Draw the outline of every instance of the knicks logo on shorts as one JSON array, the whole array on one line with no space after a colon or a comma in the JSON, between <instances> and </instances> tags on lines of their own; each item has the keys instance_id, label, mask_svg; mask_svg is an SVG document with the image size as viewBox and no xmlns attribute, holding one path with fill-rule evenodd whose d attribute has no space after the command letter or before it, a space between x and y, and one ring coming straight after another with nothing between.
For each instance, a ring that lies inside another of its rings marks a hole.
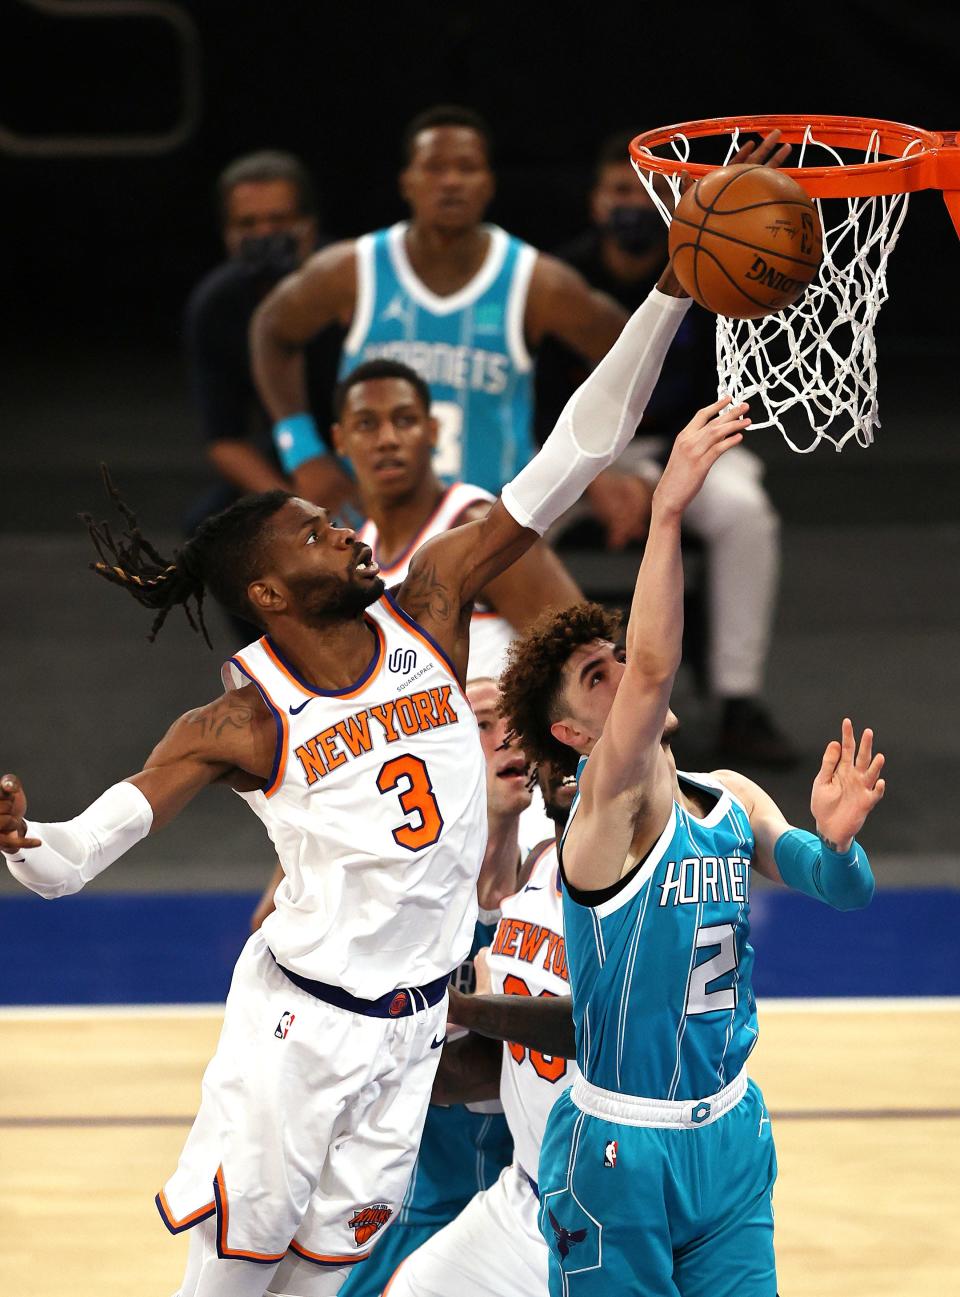
<instances>
[{"instance_id":1,"label":"knicks logo on shorts","mask_svg":"<svg viewBox=\"0 0 960 1297\"><path fill-rule=\"evenodd\" d=\"M377 1203L357 1210L348 1222L348 1227L353 1228L357 1246L363 1245L387 1223L393 1213L391 1208L385 1203Z\"/></svg>"},{"instance_id":2,"label":"knicks logo on shorts","mask_svg":"<svg viewBox=\"0 0 960 1297\"><path fill-rule=\"evenodd\" d=\"M291 1026L295 1020L295 1014L286 1010L282 1015L275 1029L274 1035L281 1040L285 1039Z\"/></svg>"}]
</instances>

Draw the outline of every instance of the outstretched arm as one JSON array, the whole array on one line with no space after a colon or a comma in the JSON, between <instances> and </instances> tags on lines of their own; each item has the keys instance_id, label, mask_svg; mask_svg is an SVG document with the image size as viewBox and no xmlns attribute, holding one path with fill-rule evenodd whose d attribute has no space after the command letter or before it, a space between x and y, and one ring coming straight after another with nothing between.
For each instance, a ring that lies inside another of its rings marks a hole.
<instances>
[{"instance_id":1,"label":"outstretched arm","mask_svg":"<svg viewBox=\"0 0 960 1297\"><path fill-rule=\"evenodd\" d=\"M431 1103L446 1105L495 1099L499 1097L502 1059L502 1045L492 1040L469 1033L444 1045L431 1094Z\"/></svg>"},{"instance_id":2,"label":"outstretched arm","mask_svg":"<svg viewBox=\"0 0 960 1297\"><path fill-rule=\"evenodd\" d=\"M658 286L629 321L615 345L569 401L556 426L537 456L505 489L484 519L436 537L418 551L398 595L401 605L433 634L447 650L461 652L462 612L482 590L534 544L541 534L574 503L599 472L617 459L631 438L659 374L664 356L689 303L671 271L666 270Z\"/></svg>"},{"instance_id":3,"label":"outstretched arm","mask_svg":"<svg viewBox=\"0 0 960 1297\"><path fill-rule=\"evenodd\" d=\"M10 871L25 886L48 899L75 893L143 838L168 824L204 787L225 780L250 790L266 779L272 766L275 737L272 721L254 689L250 688L231 692L215 702L181 717L151 754L142 771L111 787L75 819L52 824L26 820L26 797L16 776L7 774L0 781L0 849L5 853Z\"/></svg>"},{"instance_id":4,"label":"outstretched arm","mask_svg":"<svg viewBox=\"0 0 960 1297\"><path fill-rule=\"evenodd\" d=\"M651 846L666 824L673 795L670 769L661 744L675 674L680 664L683 626L683 577L680 544L682 514L699 491L716 459L743 441L746 405L732 406L728 397L700 410L675 441L668 464L654 494L650 532L638 576L627 629L625 670L611 707L579 783L580 803L563 848L566 878L578 888L593 890L611 885L619 878L632 842L647 838Z\"/></svg>"},{"instance_id":5,"label":"outstretched arm","mask_svg":"<svg viewBox=\"0 0 960 1297\"><path fill-rule=\"evenodd\" d=\"M501 1041L510 1041L544 1053L569 1059L577 1056L571 997L564 996L466 995L449 988L448 1020L477 1034Z\"/></svg>"},{"instance_id":6,"label":"outstretched arm","mask_svg":"<svg viewBox=\"0 0 960 1297\"><path fill-rule=\"evenodd\" d=\"M811 792L811 810L816 828L816 834L791 826L768 793L735 771L716 771L716 776L740 798L748 812L755 839L753 865L763 875L841 910L861 908L870 902L876 888L867 855L855 837L884 794L883 754L873 754L873 731L864 730L858 749L851 720L843 719L840 739L829 742Z\"/></svg>"}]
</instances>

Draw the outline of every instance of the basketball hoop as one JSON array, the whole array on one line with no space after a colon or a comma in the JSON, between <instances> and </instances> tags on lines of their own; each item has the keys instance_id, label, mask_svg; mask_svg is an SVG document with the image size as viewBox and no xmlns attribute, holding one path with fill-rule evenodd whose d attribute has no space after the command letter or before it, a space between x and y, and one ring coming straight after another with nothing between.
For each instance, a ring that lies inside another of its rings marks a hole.
<instances>
[{"instance_id":1,"label":"basketball hoop","mask_svg":"<svg viewBox=\"0 0 960 1297\"><path fill-rule=\"evenodd\" d=\"M776 426L792 449L805 454L827 439L839 450L851 437L868 447L879 424L874 329L880 308L888 296L886 268L905 216L910 192L939 188L960 236L960 143L955 132L937 132L871 118L828 116L771 115L707 119L648 131L632 140L629 153L636 172L668 226L680 195L682 172L694 180L730 162L749 134L765 135L776 128L793 147L796 165L783 169L816 201L824 231L823 258L818 274L801 298L786 310L751 321L717 316L718 392L728 392L736 401L753 399L752 427ZM704 152L703 140L712 140L716 156L710 162L694 158L691 141ZM813 436L809 441L799 438L797 413L803 410Z\"/></svg>"}]
</instances>

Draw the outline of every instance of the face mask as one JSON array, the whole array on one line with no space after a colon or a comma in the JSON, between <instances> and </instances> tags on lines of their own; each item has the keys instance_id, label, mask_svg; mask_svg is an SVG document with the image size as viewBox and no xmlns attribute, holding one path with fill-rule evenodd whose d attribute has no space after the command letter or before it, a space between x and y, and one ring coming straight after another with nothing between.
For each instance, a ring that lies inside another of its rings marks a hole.
<instances>
[{"instance_id":1,"label":"face mask","mask_svg":"<svg viewBox=\"0 0 960 1297\"><path fill-rule=\"evenodd\" d=\"M268 235L248 236L242 239L239 248L239 258L252 269L287 274L296 269L300 262L298 243L295 235L289 232L279 232Z\"/></svg>"},{"instance_id":2,"label":"face mask","mask_svg":"<svg viewBox=\"0 0 960 1297\"><path fill-rule=\"evenodd\" d=\"M650 208L627 205L612 208L604 230L613 237L620 249L628 254L639 255L645 253L666 239L666 229L658 212Z\"/></svg>"}]
</instances>

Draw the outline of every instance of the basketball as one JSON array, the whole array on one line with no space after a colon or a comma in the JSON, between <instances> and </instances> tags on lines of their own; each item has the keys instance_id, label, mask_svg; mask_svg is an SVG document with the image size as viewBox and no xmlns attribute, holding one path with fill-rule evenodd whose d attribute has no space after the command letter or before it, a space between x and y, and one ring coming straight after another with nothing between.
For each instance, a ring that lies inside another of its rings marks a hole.
<instances>
[{"instance_id":1,"label":"basketball","mask_svg":"<svg viewBox=\"0 0 960 1297\"><path fill-rule=\"evenodd\" d=\"M669 251L674 270L685 290L709 311L731 318L756 319L784 309L797 300L814 277L822 259L822 227L816 205L797 182L779 170L748 164L727 166L702 177L683 194L675 210L669 233Z\"/></svg>"}]
</instances>

